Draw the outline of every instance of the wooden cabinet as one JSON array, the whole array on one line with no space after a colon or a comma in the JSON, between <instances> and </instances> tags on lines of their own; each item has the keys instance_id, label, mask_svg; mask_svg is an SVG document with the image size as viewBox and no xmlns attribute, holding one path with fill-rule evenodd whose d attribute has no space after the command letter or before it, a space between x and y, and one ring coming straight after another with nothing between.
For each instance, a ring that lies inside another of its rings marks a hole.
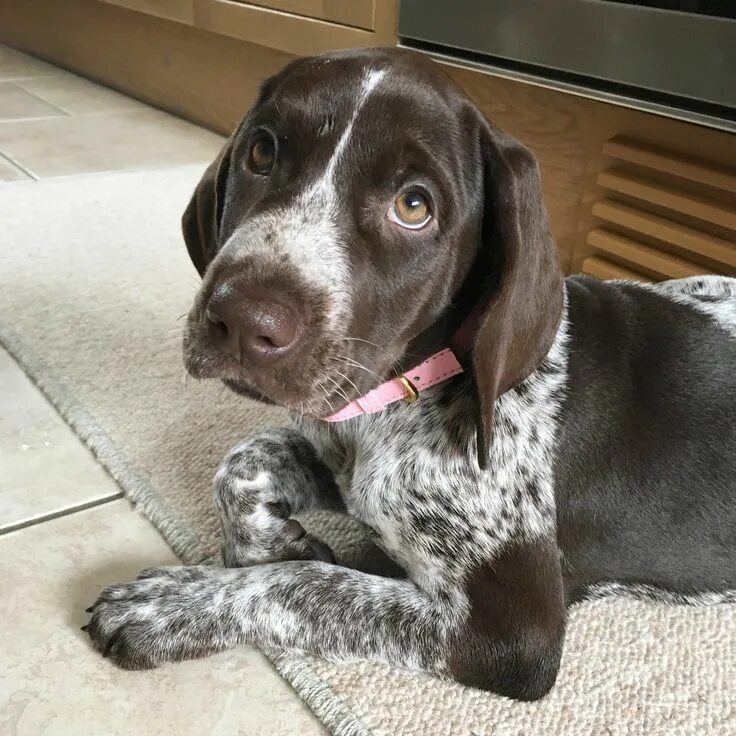
<instances>
[{"instance_id":1,"label":"wooden cabinet","mask_svg":"<svg viewBox=\"0 0 736 736\"><path fill-rule=\"evenodd\" d=\"M313 55L332 49L386 45L394 45L396 41L396 3L392 0L358 0L354 3L318 2L314 0L260 0L256 3L230 0L195 0L195 25L205 30L297 55Z\"/></svg>"},{"instance_id":2,"label":"wooden cabinet","mask_svg":"<svg viewBox=\"0 0 736 736\"><path fill-rule=\"evenodd\" d=\"M375 0L243 0L247 4L261 6L297 15L309 17L366 30L374 30L374 22Z\"/></svg>"},{"instance_id":3,"label":"wooden cabinet","mask_svg":"<svg viewBox=\"0 0 736 736\"><path fill-rule=\"evenodd\" d=\"M184 23L191 24L194 22L194 8L195 0L102 0L105 2L132 10L145 13L159 17Z\"/></svg>"},{"instance_id":4,"label":"wooden cabinet","mask_svg":"<svg viewBox=\"0 0 736 736\"><path fill-rule=\"evenodd\" d=\"M334 49L396 44L397 0L99 0L104 2L138 12L184 23L204 30L295 55L311 55Z\"/></svg>"}]
</instances>

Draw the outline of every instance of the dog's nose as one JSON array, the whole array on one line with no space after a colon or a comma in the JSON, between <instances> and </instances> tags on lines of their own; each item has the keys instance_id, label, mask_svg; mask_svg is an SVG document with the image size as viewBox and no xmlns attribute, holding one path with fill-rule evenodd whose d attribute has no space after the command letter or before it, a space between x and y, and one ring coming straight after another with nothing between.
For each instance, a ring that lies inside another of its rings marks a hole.
<instances>
[{"instance_id":1,"label":"dog's nose","mask_svg":"<svg viewBox=\"0 0 736 736\"><path fill-rule=\"evenodd\" d=\"M240 362L247 361L261 363L285 354L297 343L301 324L294 311L278 293L248 293L226 284L213 292L206 311L210 335L215 347L233 357Z\"/></svg>"}]
</instances>

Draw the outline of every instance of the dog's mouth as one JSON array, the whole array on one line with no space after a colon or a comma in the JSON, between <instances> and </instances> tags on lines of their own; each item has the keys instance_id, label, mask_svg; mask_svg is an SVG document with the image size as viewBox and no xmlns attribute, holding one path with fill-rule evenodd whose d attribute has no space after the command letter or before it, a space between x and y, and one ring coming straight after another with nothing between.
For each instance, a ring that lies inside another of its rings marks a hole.
<instances>
[{"instance_id":1,"label":"dog's mouth","mask_svg":"<svg viewBox=\"0 0 736 736\"><path fill-rule=\"evenodd\" d=\"M332 415L382 382L380 367L368 367L362 363L359 356L335 339L314 344L309 352L280 361L265 369L239 363L235 359L212 348L194 326L190 323L185 333L183 345L183 361L188 374L198 380L219 380L236 395L270 405L276 405L295 413L313 418L324 418Z\"/></svg>"}]
</instances>

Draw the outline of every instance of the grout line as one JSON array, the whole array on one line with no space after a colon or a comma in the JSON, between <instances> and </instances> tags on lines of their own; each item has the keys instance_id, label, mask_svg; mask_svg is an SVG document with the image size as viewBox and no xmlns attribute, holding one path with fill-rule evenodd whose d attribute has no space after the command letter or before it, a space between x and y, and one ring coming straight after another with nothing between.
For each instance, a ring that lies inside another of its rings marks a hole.
<instances>
[{"instance_id":1,"label":"grout line","mask_svg":"<svg viewBox=\"0 0 736 736\"><path fill-rule=\"evenodd\" d=\"M106 504L125 497L121 489L114 494L106 496L56 511L37 517L14 523L4 527L0 528L0 538L8 533L35 526L52 520L70 515Z\"/></svg>"},{"instance_id":2,"label":"grout line","mask_svg":"<svg viewBox=\"0 0 736 736\"><path fill-rule=\"evenodd\" d=\"M48 71L44 70L38 73L20 73L20 75L16 75L5 77L0 76L0 82L9 82L14 81L53 77L62 77L68 75L74 75L74 73L59 67L53 67L49 64L50 68ZM2 44L0 44L0 52L2 49Z\"/></svg>"},{"instance_id":3,"label":"grout line","mask_svg":"<svg viewBox=\"0 0 736 736\"><path fill-rule=\"evenodd\" d=\"M61 114L55 115L46 115L25 117L9 118L4 118L0 119L0 126L18 123L22 123L53 120L65 120L72 117L71 115L64 113L60 111Z\"/></svg>"},{"instance_id":4,"label":"grout line","mask_svg":"<svg viewBox=\"0 0 736 736\"><path fill-rule=\"evenodd\" d=\"M62 112L66 117L76 117L73 112L49 100L25 86L23 83L32 82L40 78L38 76L21 80L18 80L12 83L20 89Z\"/></svg>"},{"instance_id":5,"label":"grout line","mask_svg":"<svg viewBox=\"0 0 736 736\"><path fill-rule=\"evenodd\" d=\"M94 118L124 112L135 112L155 110L159 112L162 111L154 106L106 86L82 77L69 73L70 77L93 88L96 93L108 93L134 104L123 105L122 102L119 107L112 106L108 109L103 109L92 111L74 111L48 99L36 91L30 89L25 85L45 77L32 77L21 80L14 81L13 84L39 99L63 112L67 117L82 118Z\"/></svg>"},{"instance_id":6,"label":"grout line","mask_svg":"<svg viewBox=\"0 0 736 736\"><path fill-rule=\"evenodd\" d=\"M6 162L12 167L31 178L31 180L38 181L38 177L29 170L4 153L0 152L0 158Z\"/></svg>"},{"instance_id":7,"label":"grout line","mask_svg":"<svg viewBox=\"0 0 736 736\"><path fill-rule=\"evenodd\" d=\"M102 169L95 171L45 175L37 175L13 162L16 166L32 176L35 180L43 183L48 182L56 182L68 179L73 179L90 177L140 173L164 171L174 169L192 167L202 167L202 172L211 162L211 160L203 159L200 161L196 161L145 166L133 168Z\"/></svg>"},{"instance_id":8,"label":"grout line","mask_svg":"<svg viewBox=\"0 0 736 736\"><path fill-rule=\"evenodd\" d=\"M35 74L23 74L19 76L10 76L6 77L0 76L0 83L16 83L22 81L27 81L37 79L46 79L50 77L59 77L64 76L65 73L70 73L65 70L60 69L61 73L57 72L52 72L34 75Z\"/></svg>"},{"instance_id":9,"label":"grout line","mask_svg":"<svg viewBox=\"0 0 736 736\"><path fill-rule=\"evenodd\" d=\"M24 92L37 100L63 114L61 115L53 115L41 116L41 119L61 117L71 117L72 114L50 101L45 99L31 90L27 89L21 84L17 82L7 82L12 86L22 92ZM31 119L40 119L31 117L33 118L26 118L20 120Z\"/></svg>"}]
</instances>

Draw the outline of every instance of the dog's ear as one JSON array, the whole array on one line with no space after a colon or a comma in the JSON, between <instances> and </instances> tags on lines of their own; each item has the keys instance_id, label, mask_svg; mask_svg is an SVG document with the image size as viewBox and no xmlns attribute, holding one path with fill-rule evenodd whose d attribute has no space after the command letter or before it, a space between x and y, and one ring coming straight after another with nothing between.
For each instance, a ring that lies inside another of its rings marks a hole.
<instances>
[{"instance_id":1,"label":"dog's ear","mask_svg":"<svg viewBox=\"0 0 736 736\"><path fill-rule=\"evenodd\" d=\"M551 348L561 317L564 296L562 276L555 245L542 199L540 175L536 159L527 148L482 118L480 124L480 157L482 161L484 194L481 253L482 260L497 272L491 275L493 283L469 317L471 340L470 366L475 382L478 412L477 421L478 462L482 468L488 467L495 403L499 396L525 379L535 370Z\"/></svg>"},{"instance_id":2,"label":"dog's ear","mask_svg":"<svg viewBox=\"0 0 736 736\"><path fill-rule=\"evenodd\" d=\"M189 255L200 276L204 275L205 270L217 253L230 165L233 139L231 136L215 160L206 170L196 188L182 218L182 231Z\"/></svg>"}]
</instances>

